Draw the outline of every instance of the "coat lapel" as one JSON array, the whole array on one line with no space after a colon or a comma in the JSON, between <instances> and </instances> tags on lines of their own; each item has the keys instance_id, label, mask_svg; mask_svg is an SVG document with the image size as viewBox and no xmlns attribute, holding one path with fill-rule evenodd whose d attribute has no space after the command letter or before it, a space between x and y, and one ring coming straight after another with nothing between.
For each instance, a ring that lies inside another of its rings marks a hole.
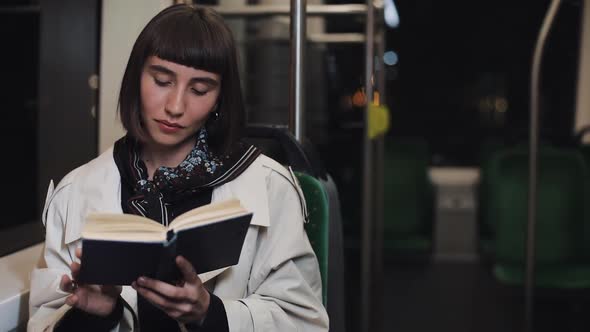
<instances>
[{"instance_id":1,"label":"coat lapel","mask_svg":"<svg viewBox=\"0 0 590 332\"><path fill-rule=\"evenodd\" d=\"M234 180L217 188L213 191L212 202L219 202L231 198L237 198L246 209L254 213L250 224L256 226L270 227L269 213L267 205L268 200L268 196L265 184L265 169L260 166L257 159L250 167Z\"/></svg>"},{"instance_id":2,"label":"coat lapel","mask_svg":"<svg viewBox=\"0 0 590 332\"><path fill-rule=\"evenodd\" d=\"M214 189L212 197L212 202L219 202L231 198L238 198L243 206L248 210L254 213L250 224L251 226L266 227L270 227L269 213L267 205L268 199L268 195L265 184L265 179L264 168L261 168L257 159L246 171L232 181ZM219 275L230 267L219 269L198 275L203 283Z\"/></svg>"},{"instance_id":3,"label":"coat lapel","mask_svg":"<svg viewBox=\"0 0 590 332\"><path fill-rule=\"evenodd\" d=\"M65 243L69 244L79 239L88 213L96 211L122 213L120 202L120 177L112 156L112 148L111 148L85 167L81 167L71 185L76 186L70 190L72 194L67 203L67 207L65 227Z\"/></svg>"}]
</instances>

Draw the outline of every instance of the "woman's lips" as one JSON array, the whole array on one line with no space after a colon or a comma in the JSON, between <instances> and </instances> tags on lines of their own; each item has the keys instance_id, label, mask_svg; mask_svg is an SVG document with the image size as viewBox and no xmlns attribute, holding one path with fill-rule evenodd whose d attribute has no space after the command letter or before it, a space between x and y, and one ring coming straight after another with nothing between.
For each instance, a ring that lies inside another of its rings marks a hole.
<instances>
[{"instance_id":1,"label":"woman's lips","mask_svg":"<svg viewBox=\"0 0 590 332\"><path fill-rule=\"evenodd\" d=\"M165 132L166 133L174 133L179 131L184 128L184 127L177 123L173 123L163 120L156 120L161 131Z\"/></svg>"}]
</instances>

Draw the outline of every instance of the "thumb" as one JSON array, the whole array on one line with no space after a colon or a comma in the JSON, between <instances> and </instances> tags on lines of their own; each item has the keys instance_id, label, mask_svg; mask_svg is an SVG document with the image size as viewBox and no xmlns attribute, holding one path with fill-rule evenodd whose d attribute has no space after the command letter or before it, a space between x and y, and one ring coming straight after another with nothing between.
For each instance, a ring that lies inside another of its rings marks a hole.
<instances>
[{"instance_id":1,"label":"thumb","mask_svg":"<svg viewBox=\"0 0 590 332\"><path fill-rule=\"evenodd\" d=\"M182 256L177 256L176 259L176 263L180 270L183 276L185 282L194 283L200 280L192 264L186 259Z\"/></svg>"}]
</instances>

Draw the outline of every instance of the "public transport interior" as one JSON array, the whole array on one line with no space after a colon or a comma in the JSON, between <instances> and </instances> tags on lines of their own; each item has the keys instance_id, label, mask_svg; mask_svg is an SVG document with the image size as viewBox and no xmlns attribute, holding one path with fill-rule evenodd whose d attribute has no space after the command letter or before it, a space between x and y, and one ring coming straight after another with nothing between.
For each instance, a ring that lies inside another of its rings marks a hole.
<instances>
[{"instance_id":1,"label":"public transport interior","mask_svg":"<svg viewBox=\"0 0 590 332\"><path fill-rule=\"evenodd\" d=\"M320 180L330 206L306 196L309 205L328 211L329 220L321 220L325 251L321 260L331 331L481 331L590 331L590 30L590 0L454 1L420 0L198 0L181 2L214 7L226 18L239 45L241 78L246 104L249 138L278 160ZM132 44L140 30L155 13L179 0L3 0L0 4L0 35L2 39L0 91L4 110L2 182L5 189L0 227L0 331L26 331L29 274L41 253L44 237L41 213L50 179L57 183L66 172L105 151L123 132L116 118L118 88ZM296 156L279 151L282 143L271 133L280 132L295 148ZM303 49L294 44L295 31L303 32ZM293 59L300 59L300 72L294 71ZM305 12L292 10L307 5Z\"/></svg>"}]
</instances>

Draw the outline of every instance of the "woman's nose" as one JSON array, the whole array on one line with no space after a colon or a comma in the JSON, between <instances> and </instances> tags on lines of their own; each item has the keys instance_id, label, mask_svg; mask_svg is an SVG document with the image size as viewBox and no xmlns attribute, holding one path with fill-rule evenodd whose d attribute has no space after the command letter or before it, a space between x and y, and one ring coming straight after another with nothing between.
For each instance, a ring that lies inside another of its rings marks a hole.
<instances>
[{"instance_id":1,"label":"woman's nose","mask_svg":"<svg viewBox=\"0 0 590 332\"><path fill-rule=\"evenodd\" d=\"M183 97L183 93L182 89L176 88L171 91L167 98L166 108L166 112L172 116L178 116L184 113Z\"/></svg>"}]
</instances>

